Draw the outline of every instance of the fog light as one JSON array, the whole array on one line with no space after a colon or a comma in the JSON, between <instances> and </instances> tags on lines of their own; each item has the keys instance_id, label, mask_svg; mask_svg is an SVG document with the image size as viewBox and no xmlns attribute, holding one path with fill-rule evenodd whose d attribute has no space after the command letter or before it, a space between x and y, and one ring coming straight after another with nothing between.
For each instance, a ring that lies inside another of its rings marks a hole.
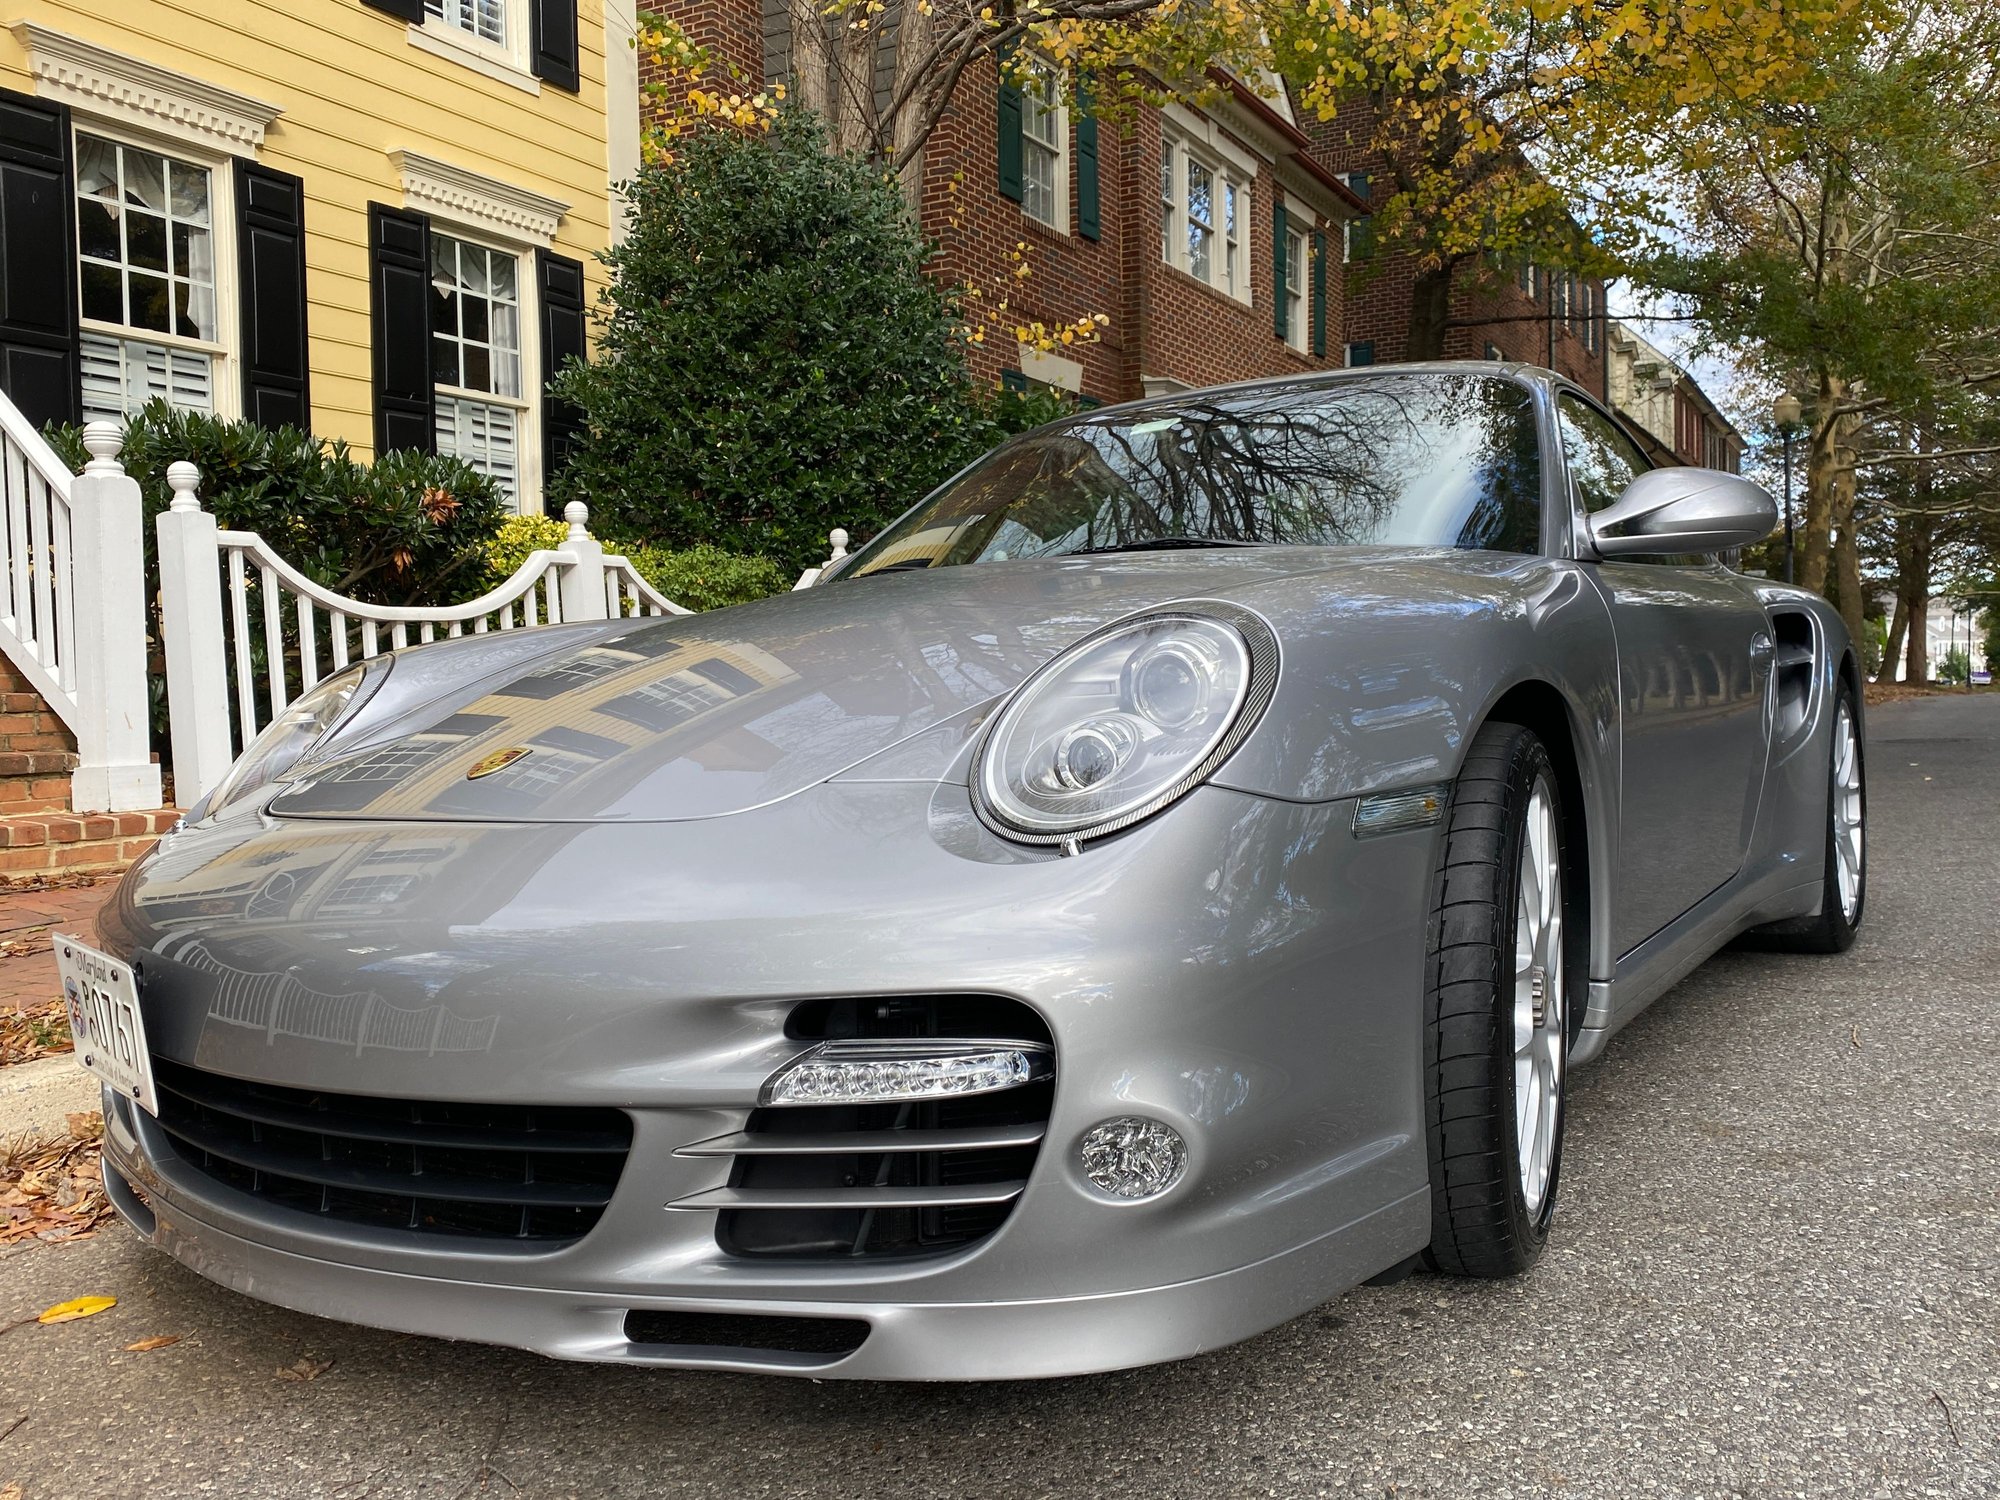
<instances>
[{"instance_id":1,"label":"fog light","mask_svg":"<svg viewBox=\"0 0 2000 1500\"><path fill-rule=\"evenodd\" d=\"M1080 1148L1084 1173L1094 1185L1117 1198L1138 1199L1156 1196L1170 1189L1183 1176L1187 1159L1186 1143L1176 1131L1159 1122L1137 1117L1121 1117L1094 1126L1084 1137Z\"/></svg>"},{"instance_id":2,"label":"fog light","mask_svg":"<svg viewBox=\"0 0 2000 1500\"><path fill-rule=\"evenodd\" d=\"M854 1040L828 1041L812 1048L767 1080L759 1100L764 1106L896 1102L991 1092L1038 1081L1053 1075L1052 1051L1042 1044L1001 1040Z\"/></svg>"}]
</instances>

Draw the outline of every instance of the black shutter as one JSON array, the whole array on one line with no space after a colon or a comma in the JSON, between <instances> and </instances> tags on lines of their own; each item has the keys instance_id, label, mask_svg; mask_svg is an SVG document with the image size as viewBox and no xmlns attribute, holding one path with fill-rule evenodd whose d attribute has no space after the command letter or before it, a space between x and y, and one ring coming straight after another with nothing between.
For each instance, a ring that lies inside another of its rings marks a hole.
<instances>
[{"instance_id":1,"label":"black shutter","mask_svg":"<svg viewBox=\"0 0 2000 1500\"><path fill-rule=\"evenodd\" d=\"M573 403L556 397L546 386L571 359L585 360L587 349L583 267L581 262L541 250L537 254L538 287L541 310L541 356L544 379L542 415L544 484L552 482L584 429L582 413Z\"/></svg>"},{"instance_id":2,"label":"black shutter","mask_svg":"<svg viewBox=\"0 0 2000 1500\"><path fill-rule=\"evenodd\" d=\"M1000 69L997 114L997 163L998 187L1002 196L1018 203L1023 200L1023 97L1020 89L1008 76L1006 54L995 59Z\"/></svg>"},{"instance_id":3,"label":"black shutter","mask_svg":"<svg viewBox=\"0 0 2000 1500\"><path fill-rule=\"evenodd\" d=\"M579 92L578 0L534 0L532 11L531 56L533 73L553 86L572 93Z\"/></svg>"},{"instance_id":4,"label":"black shutter","mask_svg":"<svg viewBox=\"0 0 2000 1500\"><path fill-rule=\"evenodd\" d=\"M1326 238L1323 232L1315 231L1311 239L1313 261L1310 278L1311 295L1310 326L1310 346L1314 357L1324 357L1326 350Z\"/></svg>"},{"instance_id":5,"label":"black shutter","mask_svg":"<svg viewBox=\"0 0 2000 1500\"><path fill-rule=\"evenodd\" d=\"M260 426L311 428L310 410L303 182L300 178L237 159L235 181L238 217L238 261L240 274L245 415Z\"/></svg>"},{"instance_id":6,"label":"black shutter","mask_svg":"<svg viewBox=\"0 0 2000 1500\"><path fill-rule=\"evenodd\" d=\"M0 89L0 389L34 426L79 420L81 394L72 146L68 108Z\"/></svg>"},{"instance_id":7,"label":"black shutter","mask_svg":"<svg viewBox=\"0 0 2000 1500\"><path fill-rule=\"evenodd\" d=\"M364 5L410 23L421 25L425 18L424 0L361 0Z\"/></svg>"},{"instance_id":8,"label":"black shutter","mask_svg":"<svg viewBox=\"0 0 2000 1500\"><path fill-rule=\"evenodd\" d=\"M1287 252L1288 218L1285 204L1279 200L1273 206L1273 314L1275 335L1281 340L1287 340L1289 336L1287 298Z\"/></svg>"},{"instance_id":9,"label":"black shutter","mask_svg":"<svg viewBox=\"0 0 2000 1500\"><path fill-rule=\"evenodd\" d=\"M435 418L430 321L432 304L429 224L426 217L371 202L369 208L375 436L377 454L406 448L435 452Z\"/></svg>"},{"instance_id":10,"label":"black shutter","mask_svg":"<svg viewBox=\"0 0 2000 1500\"><path fill-rule=\"evenodd\" d=\"M1086 90L1078 88L1076 101L1078 113L1075 136L1077 213L1078 233L1083 238L1098 240L1101 234L1101 200L1099 154L1099 123Z\"/></svg>"}]
</instances>

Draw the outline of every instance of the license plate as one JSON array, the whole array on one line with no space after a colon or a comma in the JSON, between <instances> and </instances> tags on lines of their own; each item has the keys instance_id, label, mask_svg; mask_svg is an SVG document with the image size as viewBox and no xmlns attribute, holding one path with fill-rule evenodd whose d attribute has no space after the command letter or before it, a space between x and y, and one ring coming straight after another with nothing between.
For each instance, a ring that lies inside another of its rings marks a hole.
<instances>
[{"instance_id":1,"label":"license plate","mask_svg":"<svg viewBox=\"0 0 2000 1500\"><path fill-rule=\"evenodd\" d=\"M130 966L66 935L55 933L50 936L62 981L76 1055L83 1066L124 1096L157 1117L158 1103L134 977Z\"/></svg>"}]
</instances>

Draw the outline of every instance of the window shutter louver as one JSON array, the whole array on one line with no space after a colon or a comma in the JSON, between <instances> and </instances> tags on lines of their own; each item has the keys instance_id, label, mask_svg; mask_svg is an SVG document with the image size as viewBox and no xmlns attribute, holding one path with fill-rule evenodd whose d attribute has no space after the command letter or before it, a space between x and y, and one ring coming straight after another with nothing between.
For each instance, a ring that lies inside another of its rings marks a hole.
<instances>
[{"instance_id":1,"label":"window shutter louver","mask_svg":"<svg viewBox=\"0 0 2000 1500\"><path fill-rule=\"evenodd\" d=\"M553 86L575 94L580 89L577 0L533 0L531 26L531 57L533 74Z\"/></svg>"},{"instance_id":2,"label":"window shutter louver","mask_svg":"<svg viewBox=\"0 0 2000 1500\"><path fill-rule=\"evenodd\" d=\"M80 372L72 146L68 108L0 89L0 388L33 425L79 420Z\"/></svg>"},{"instance_id":3,"label":"window shutter louver","mask_svg":"<svg viewBox=\"0 0 2000 1500\"><path fill-rule=\"evenodd\" d=\"M364 5L406 22L421 25L425 17L424 0L361 0Z\"/></svg>"},{"instance_id":4,"label":"window shutter louver","mask_svg":"<svg viewBox=\"0 0 2000 1500\"><path fill-rule=\"evenodd\" d=\"M1000 72L997 113L997 165L998 185L1001 195L1017 203L1023 200L1023 94L1006 73L1007 56L998 58Z\"/></svg>"},{"instance_id":5,"label":"window shutter louver","mask_svg":"<svg viewBox=\"0 0 2000 1500\"><path fill-rule=\"evenodd\" d=\"M1315 231L1310 239L1312 247L1310 333L1311 352L1316 357L1324 357L1326 352L1326 238L1323 232Z\"/></svg>"},{"instance_id":6,"label":"window shutter louver","mask_svg":"<svg viewBox=\"0 0 2000 1500\"><path fill-rule=\"evenodd\" d=\"M235 180L238 223L238 261L240 274L245 416L264 427L290 426L311 429L305 257L304 193L302 179L237 159Z\"/></svg>"},{"instance_id":7,"label":"window shutter louver","mask_svg":"<svg viewBox=\"0 0 2000 1500\"><path fill-rule=\"evenodd\" d=\"M1101 237L1101 197L1099 155L1099 123L1086 90L1079 87L1076 99L1077 116L1075 140L1077 221L1078 235L1094 241Z\"/></svg>"},{"instance_id":8,"label":"window shutter louver","mask_svg":"<svg viewBox=\"0 0 2000 1500\"><path fill-rule=\"evenodd\" d=\"M429 222L424 216L374 203L369 204L375 433L376 454L404 449L434 452L436 445L430 321L431 307Z\"/></svg>"},{"instance_id":9,"label":"window shutter louver","mask_svg":"<svg viewBox=\"0 0 2000 1500\"><path fill-rule=\"evenodd\" d=\"M583 429L582 413L575 405L552 394L547 385L572 358L580 361L586 359L587 343L583 266L581 262L541 250L537 256L538 287L541 312L541 343L544 384L542 413L544 485L552 483Z\"/></svg>"},{"instance_id":10,"label":"window shutter louver","mask_svg":"<svg viewBox=\"0 0 2000 1500\"><path fill-rule=\"evenodd\" d=\"M792 67L792 19L789 0L760 0L761 6L763 81L766 86L791 83Z\"/></svg>"},{"instance_id":11,"label":"window shutter louver","mask_svg":"<svg viewBox=\"0 0 2000 1500\"><path fill-rule=\"evenodd\" d=\"M1273 314L1275 335L1281 340L1288 339L1286 257L1288 230L1287 210L1283 202L1279 201L1273 206Z\"/></svg>"}]
</instances>

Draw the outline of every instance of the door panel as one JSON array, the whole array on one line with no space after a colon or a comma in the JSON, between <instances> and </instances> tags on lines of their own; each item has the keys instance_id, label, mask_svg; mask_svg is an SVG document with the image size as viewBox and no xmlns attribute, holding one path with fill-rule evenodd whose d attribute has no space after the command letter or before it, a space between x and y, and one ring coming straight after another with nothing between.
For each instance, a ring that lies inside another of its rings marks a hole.
<instances>
[{"instance_id":1,"label":"door panel","mask_svg":"<svg viewBox=\"0 0 2000 1500\"><path fill-rule=\"evenodd\" d=\"M1730 879L1742 867L1753 832L1765 769L1768 620L1740 579L1720 568L1620 562L1598 564L1591 570L1611 609L1619 657L1622 790L1617 884L1613 905L1613 951L1627 953Z\"/></svg>"},{"instance_id":2,"label":"door panel","mask_svg":"<svg viewBox=\"0 0 2000 1500\"><path fill-rule=\"evenodd\" d=\"M1753 833L1768 754L1767 693L1771 641L1769 621L1744 579L1702 558L1663 556L1594 563L1586 566L1611 612L1620 669L1621 812L1612 907L1612 952L1624 955L1728 881L1743 865ZM1558 417L1572 499L1586 514L1608 508L1651 463L1614 419L1572 391L1558 397Z\"/></svg>"}]
</instances>

